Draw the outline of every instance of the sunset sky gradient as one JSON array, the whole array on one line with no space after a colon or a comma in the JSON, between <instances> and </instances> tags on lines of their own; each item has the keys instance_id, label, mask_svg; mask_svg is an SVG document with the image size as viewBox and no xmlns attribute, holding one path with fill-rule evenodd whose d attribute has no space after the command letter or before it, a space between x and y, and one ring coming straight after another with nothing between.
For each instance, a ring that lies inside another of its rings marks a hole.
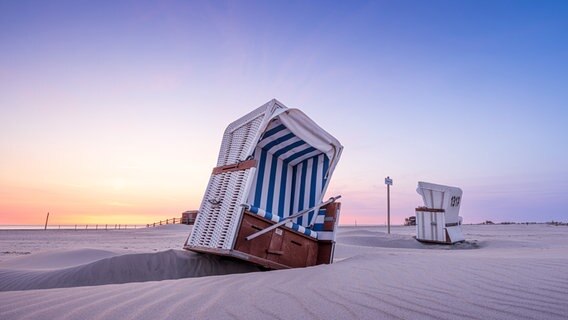
<instances>
[{"instance_id":1,"label":"sunset sky gradient","mask_svg":"<svg viewBox=\"0 0 568 320\"><path fill-rule=\"evenodd\" d=\"M182 211L198 208L212 168L215 164L223 130L232 121L273 98L300 109L340 140L345 148L327 195L343 195L342 224L385 224L386 215L386 189L383 179L388 175L394 179L391 195L393 222L400 223L422 202L415 190L418 180L460 186L464 191L461 212L465 223L487 221L568 221L568 1L502 1L0 1L0 224L41 224L49 210L52 224L97 223L147 223L180 215Z\"/></svg>"}]
</instances>

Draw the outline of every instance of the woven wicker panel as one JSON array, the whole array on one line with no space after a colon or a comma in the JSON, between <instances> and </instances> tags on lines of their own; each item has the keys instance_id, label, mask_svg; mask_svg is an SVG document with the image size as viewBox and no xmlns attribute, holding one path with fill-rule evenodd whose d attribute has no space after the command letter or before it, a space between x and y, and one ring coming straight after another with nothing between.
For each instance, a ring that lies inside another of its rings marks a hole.
<instances>
[{"instance_id":1,"label":"woven wicker panel","mask_svg":"<svg viewBox=\"0 0 568 320\"><path fill-rule=\"evenodd\" d=\"M188 243L189 245L223 249L230 249L232 245L242 210L241 204L246 193L240 191L246 188L248 180L253 175L255 168L245 170L229 172L211 176L210 182L200 209L199 214Z\"/></svg>"},{"instance_id":2,"label":"woven wicker panel","mask_svg":"<svg viewBox=\"0 0 568 320\"><path fill-rule=\"evenodd\" d=\"M217 162L217 166L221 166L231 164L245 160L248 155L253 151L259 137L261 127L266 124L275 111L281 109L286 109L286 107L276 102L276 100L272 100L235 121L228 126L224 133L222 143Z\"/></svg>"},{"instance_id":3,"label":"woven wicker panel","mask_svg":"<svg viewBox=\"0 0 568 320\"><path fill-rule=\"evenodd\" d=\"M203 198L197 219L190 237L188 241L188 245L212 248L231 249L242 211L241 203L246 203L245 198L248 194L249 180L254 174L254 169L249 169L212 175ZM265 112L257 112L257 114L250 114L251 118L246 121L239 120L238 125L232 124L225 131L217 164L219 166L236 163L245 160L250 150L255 145L259 130L265 117Z\"/></svg>"},{"instance_id":4,"label":"woven wicker panel","mask_svg":"<svg viewBox=\"0 0 568 320\"><path fill-rule=\"evenodd\" d=\"M198 216L187 244L193 246L223 249L231 249L235 237L242 212L241 204L246 202L251 182L257 169L252 169L222 173L211 176L206 192L202 201ZM229 125L224 134L217 163L217 166L233 164L246 160L256 145L262 127L277 108L284 108L272 102L253 111Z\"/></svg>"},{"instance_id":5,"label":"woven wicker panel","mask_svg":"<svg viewBox=\"0 0 568 320\"><path fill-rule=\"evenodd\" d=\"M246 159L252 145L256 143L255 138L258 131L264 118L264 115L260 115L231 132L226 132L223 140L222 149L225 152L220 152L224 155L219 157L217 166L233 164Z\"/></svg>"}]
</instances>

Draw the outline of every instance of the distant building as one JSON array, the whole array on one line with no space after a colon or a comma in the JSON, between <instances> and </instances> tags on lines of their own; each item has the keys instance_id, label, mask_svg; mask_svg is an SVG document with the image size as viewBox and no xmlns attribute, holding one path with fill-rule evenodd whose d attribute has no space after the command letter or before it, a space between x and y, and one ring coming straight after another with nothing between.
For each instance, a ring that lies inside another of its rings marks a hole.
<instances>
[{"instance_id":1,"label":"distant building","mask_svg":"<svg viewBox=\"0 0 568 320\"><path fill-rule=\"evenodd\" d=\"M189 210L182 213L181 222L182 224L193 225L195 222L196 218L198 214L198 210Z\"/></svg>"},{"instance_id":2,"label":"distant building","mask_svg":"<svg viewBox=\"0 0 568 320\"><path fill-rule=\"evenodd\" d=\"M416 218L415 216L411 216L406 218L405 217L405 221L404 225L407 226L415 226L416 224Z\"/></svg>"}]
</instances>

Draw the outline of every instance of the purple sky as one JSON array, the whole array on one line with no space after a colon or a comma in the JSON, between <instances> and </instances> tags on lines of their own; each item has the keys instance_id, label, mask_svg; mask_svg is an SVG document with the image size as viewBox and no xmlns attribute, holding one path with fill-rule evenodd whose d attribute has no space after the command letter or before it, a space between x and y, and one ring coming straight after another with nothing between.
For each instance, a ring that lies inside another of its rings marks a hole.
<instances>
[{"instance_id":1,"label":"purple sky","mask_svg":"<svg viewBox=\"0 0 568 320\"><path fill-rule=\"evenodd\" d=\"M229 2L181 1L0 1L0 224L37 223L51 210L55 223L129 221L144 223L177 215L184 210L198 208L226 126L240 116L274 98L302 110L341 141L346 148L327 195L343 194L342 223L383 224L386 216L385 175L393 177L392 200L393 221L400 223L422 202L415 189L419 180L458 186L464 190L461 212L465 222L568 220L568 3L561 1L359 1L355 2L309 1Z\"/></svg>"}]
</instances>

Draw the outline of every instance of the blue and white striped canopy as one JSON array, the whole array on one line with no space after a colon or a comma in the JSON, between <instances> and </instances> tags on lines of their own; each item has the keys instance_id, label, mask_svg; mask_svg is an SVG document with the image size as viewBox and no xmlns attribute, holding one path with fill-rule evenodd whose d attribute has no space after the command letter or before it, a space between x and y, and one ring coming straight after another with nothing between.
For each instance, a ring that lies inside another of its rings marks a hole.
<instances>
[{"instance_id":1,"label":"blue and white striped canopy","mask_svg":"<svg viewBox=\"0 0 568 320\"><path fill-rule=\"evenodd\" d=\"M258 162L257 173L248 198L249 204L281 217L287 217L304 209L312 207L320 203L327 183L330 160L325 153L315 148L298 137L276 117L269 125L258 143L253 156ZM296 219L297 225L308 226L312 221L313 211Z\"/></svg>"}]
</instances>

